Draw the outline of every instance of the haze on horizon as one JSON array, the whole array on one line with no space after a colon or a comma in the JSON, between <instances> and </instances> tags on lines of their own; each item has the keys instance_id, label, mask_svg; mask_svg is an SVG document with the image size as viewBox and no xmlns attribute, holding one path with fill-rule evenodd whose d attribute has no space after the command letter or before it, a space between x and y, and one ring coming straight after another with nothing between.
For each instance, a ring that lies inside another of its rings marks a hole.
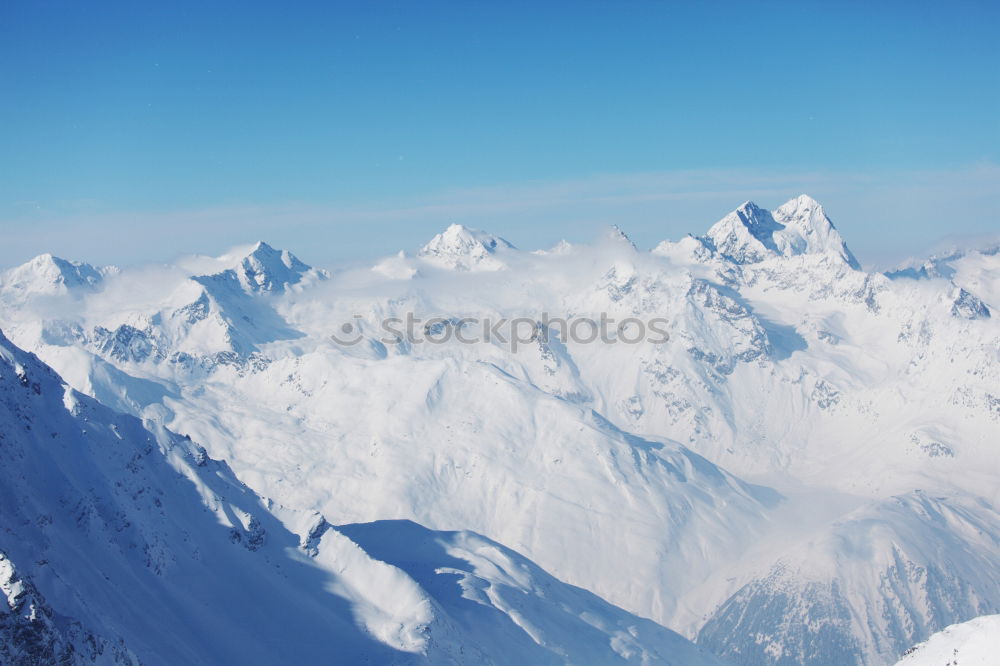
<instances>
[{"instance_id":1,"label":"haze on horizon","mask_svg":"<svg viewBox=\"0 0 1000 666\"><path fill-rule=\"evenodd\" d=\"M307 4L292 12L257 3L145 6L115 1L89 7L67 2L5 4L0 10L0 64L7 104L0 105L0 227L5 233L0 266L12 266L45 251L100 264L163 261L181 253L211 253L261 238L324 266L416 248L453 221L489 230L525 248L547 247L561 238L587 242L606 224L617 223L643 248L689 233L699 234L748 198L770 209L803 191L821 201L863 264L882 266L925 251L946 236L973 243L1000 233L1000 53L992 33L1000 14L996 3L840 3L681 4L649 1L625 4L600 2L487 5L395 2Z\"/></svg>"}]
</instances>

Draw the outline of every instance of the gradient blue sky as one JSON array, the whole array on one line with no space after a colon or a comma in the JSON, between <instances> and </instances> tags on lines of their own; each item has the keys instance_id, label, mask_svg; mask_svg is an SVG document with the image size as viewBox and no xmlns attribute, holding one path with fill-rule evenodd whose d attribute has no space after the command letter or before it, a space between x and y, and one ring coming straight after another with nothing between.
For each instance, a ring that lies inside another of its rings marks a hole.
<instances>
[{"instance_id":1,"label":"gradient blue sky","mask_svg":"<svg viewBox=\"0 0 1000 666\"><path fill-rule=\"evenodd\" d=\"M1000 234L1000 2L674 2L646 0L560 2L388 1L311 3L59 2L8 0L0 5L0 265L12 265L46 250L97 263L166 260L179 252L211 252L262 237L323 266L415 247L452 221L487 228L524 247L546 246L562 237L587 241L602 224L617 223L642 246L703 229L747 198L772 207L803 191L819 198L863 261L882 262L920 251L947 234Z\"/></svg>"}]
</instances>

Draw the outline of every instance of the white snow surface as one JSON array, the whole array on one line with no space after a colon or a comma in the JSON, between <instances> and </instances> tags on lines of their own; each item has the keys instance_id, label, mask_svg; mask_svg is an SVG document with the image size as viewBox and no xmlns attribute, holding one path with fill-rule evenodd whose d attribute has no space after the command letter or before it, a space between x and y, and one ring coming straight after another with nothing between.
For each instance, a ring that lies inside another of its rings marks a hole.
<instances>
[{"instance_id":1,"label":"white snow surface","mask_svg":"<svg viewBox=\"0 0 1000 666\"><path fill-rule=\"evenodd\" d=\"M714 225L707 234L707 238L723 256L737 263L755 263L774 256L791 256L807 254L824 255L842 261L854 269L859 269L858 263L831 222L820 204L807 195L802 195L786 203L773 211L767 211L749 201Z\"/></svg>"},{"instance_id":2,"label":"white snow surface","mask_svg":"<svg viewBox=\"0 0 1000 666\"><path fill-rule=\"evenodd\" d=\"M673 629L737 664L884 664L949 624L1000 611L1000 456L1000 255L989 248L937 257L887 274L863 272L819 203L803 195L769 212L748 202L707 231L642 252L617 228L592 246L561 244L550 252L520 250L494 235L453 224L413 255L402 252L367 267L326 273L261 243L217 257L107 273L96 284L25 290L15 285L52 283L49 272L22 265L0 279L0 325L12 341L54 367L74 389L157 427L186 435L251 492L287 509L270 512L284 529L301 535L295 516L322 516L330 525L382 524L419 543L424 530L451 540L444 552L465 548L468 563L479 562L469 538L503 549L623 610ZM388 598L361 581L390 575L356 554L357 547L426 588L423 570L396 550L379 557L347 526L352 545L329 531L316 535L317 561L361 573L334 586L379 643L406 654L431 654L419 630L427 605L408 583ZM386 318L417 316L432 334L467 318L526 318L598 319L602 313L616 319L661 320L670 338L664 343L584 342L558 333L520 343L397 342L380 327ZM483 588L462 581L457 586L482 591L526 635L538 635L557 607L510 608L498 577ZM413 619L388 628L398 612Z\"/></svg>"},{"instance_id":3,"label":"white snow surface","mask_svg":"<svg viewBox=\"0 0 1000 666\"><path fill-rule=\"evenodd\" d=\"M506 267L501 256L508 250L514 249L510 243L500 237L478 230L468 228L460 224L452 224L443 232L437 235L418 251L417 256L423 261L443 268L462 271L501 270Z\"/></svg>"},{"instance_id":4,"label":"white snow surface","mask_svg":"<svg viewBox=\"0 0 1000 666\"><path fill-rule=\"evenodd\" d=\"M320 514L293 510L257 495L238 480L228 466L185 437L108 408L67 386L53 370L0 335L0 447L4 459L0 478L0 664L141 664L426 663L442 664L611 663L722 664L675 633L557 580L521 555L474 533L438 533L410 522L379 522L334 529Z\"/></svg>"},{"instance_id":5,"label":"white snow surface","mask_svg":"<svg viewBox=\"0 0 1000 666\"><path fill-rule=\"evenodd\" d=\"M989 615L975 618L966 622L952 625L932 635L930 639L916 646L898 662L896 666L994 666L1000 662L1000 615Z\"/></svg>"}]
</instances>

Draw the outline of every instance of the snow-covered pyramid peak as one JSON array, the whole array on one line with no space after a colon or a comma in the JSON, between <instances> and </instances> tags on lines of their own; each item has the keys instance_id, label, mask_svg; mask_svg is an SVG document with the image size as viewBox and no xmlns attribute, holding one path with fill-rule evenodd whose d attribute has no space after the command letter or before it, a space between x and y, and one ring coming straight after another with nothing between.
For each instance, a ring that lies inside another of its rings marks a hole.
<instances>
[{"instance_id":1,"label":"snow-covered pyramid peak","mask_svg":"<svg viewBox=\"0 0 1000 666\"><path fill-rule=\"evenodd\" d=\"M234 280L242 290L251 293L282 293L289 287L300 283L307 278L325 279L327 274L304 263L287 250L279 250L262 241L258 241L245 255L239 256L232 268L210 275L194 276L195 281L202 283L210 281L223 282ZM224 256L219 259L224 260L229 257Z\"/></svg>"},{"instance_id":2,"label":"snow-covered pyramid peak","mask_svg":"<svg viewBox=\"0 0 1000 666\"><path fill-rule=\"evenodd\" d=\"M418 251L418 255L421 259L445 268L456 270L496 270L506 267L495 255L515 247L503 238L458 224L452 224L443 232L437 235Z\"/></svg>"},{"instance_id":3,"label":"snow-covered pyramid peak","mask_svg":"<svg viewBox=\"0 0 1000 666\"><path fill-rule=\"evenodd\" d=\"M23 264L7 271L0 275L0 288L9 295L23 298L39 295L64 294L78 289L91 290L97 287L106 275L117 270L113 267L96 268L90 264L63 259L47 253L38 256Z\"/></svg>"},{"instance_id":4,"label":"snow-covered pyramid peak","mask_svg":"<svg viewBox=\"0 0 1000 666\"><path fill-rule=\"evenodd\" d=\"M755 263L777 253L777 247L773 239L774 232L778 230L777 224L770 212L758 206L753 201L747 201L710 228L707 236L721 254L738 263Z\"/></svg>"},{"instance_id":5,"label":"snow-covered pyramid peak","mask_svg":"<svg viewBox=\"0 0 1000 666\"><path fill-rule=\"evenodd\" d=\"M820 204L810 197L803 194L787 202L773 211L766 210L749 200L711 227L707 236L721 255L737 263L755 263L775 256L824 255L838 258L854 269L860 269L859 264L828 217Z\"/></svg>"},{"instance_id":6,"label":"snow-covered pyramid peak","mask_svg":"<svg viewBox=\"0 0 1000 666\"><path fill-rule=\"evenodd\" d=\"M636 245L631 239L618 225L614 224L607 228L604 235L605 242L606 241L613 244L618 244L631 247L632 250L636 249Z\"/></svg>"},{"instance_id":7,"label":"snow-covered pyramid peak","mask_svg":"<svg viewBox=\"0 0 1000 666\"><path fill-rule=\"evenodd\" d=\"M804 194L787 202L771 213L775 220L784 227L783 232L777 234L776 242L784 254L832 254L838 256L855 269L860 269L860 266L820 204L810 197Z\"/></svg>"},{"instance_id":8,"label":"snow-covered pyramid peak","mask_svg":"<svg viewBox=\"0 0 1000 666\"><path fill-rule=\"evenodd\" d=\"M288 286L299 283L308 274L313 271L312 267L301 261L287 250L278 250L260 240L253 248L250 253L241 260L235 270L237 278L245 289L252 292L263 292L282 293Z\"/></svg>"}]
</instances>

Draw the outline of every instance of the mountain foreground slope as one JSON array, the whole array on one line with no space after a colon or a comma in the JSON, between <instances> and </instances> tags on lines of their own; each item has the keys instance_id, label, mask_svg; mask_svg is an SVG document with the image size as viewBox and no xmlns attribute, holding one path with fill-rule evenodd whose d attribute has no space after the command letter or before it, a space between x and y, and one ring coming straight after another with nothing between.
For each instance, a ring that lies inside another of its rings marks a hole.
<instances>
[{"instance_id":1,"label":"mountain foreground slope","mask_svg":"<svg viewBox=\"0 0 1000 666\"><path fill-rule=\"evenodd\" d=\"M1000 661L1000 614L974 618L966 622L949 626L933 635L930 639L908 650L896 666L954 666L960 664L964 666L990 666Z\"/></svg>"},{"instance_id":2,"label":"mountain foreground slope","mask_svg":"<svg viewBox=\"0 0 1000 666\"><path fill-rule=\"evenodd\" d=\"M334 528L319 514L294 512L259 497L235 478L230 469L191 441L158 427L148 431L137 418L117 413L66 386L50 368L0 336L0 445L6 462L0 470L0 591L0 655L4 664L353 663L638 663L721 664L666 628L620 610L584 590L564 584L512 550L471 532L439 533L413 523L381 522Z\"/></svg>"}]
</instances>

